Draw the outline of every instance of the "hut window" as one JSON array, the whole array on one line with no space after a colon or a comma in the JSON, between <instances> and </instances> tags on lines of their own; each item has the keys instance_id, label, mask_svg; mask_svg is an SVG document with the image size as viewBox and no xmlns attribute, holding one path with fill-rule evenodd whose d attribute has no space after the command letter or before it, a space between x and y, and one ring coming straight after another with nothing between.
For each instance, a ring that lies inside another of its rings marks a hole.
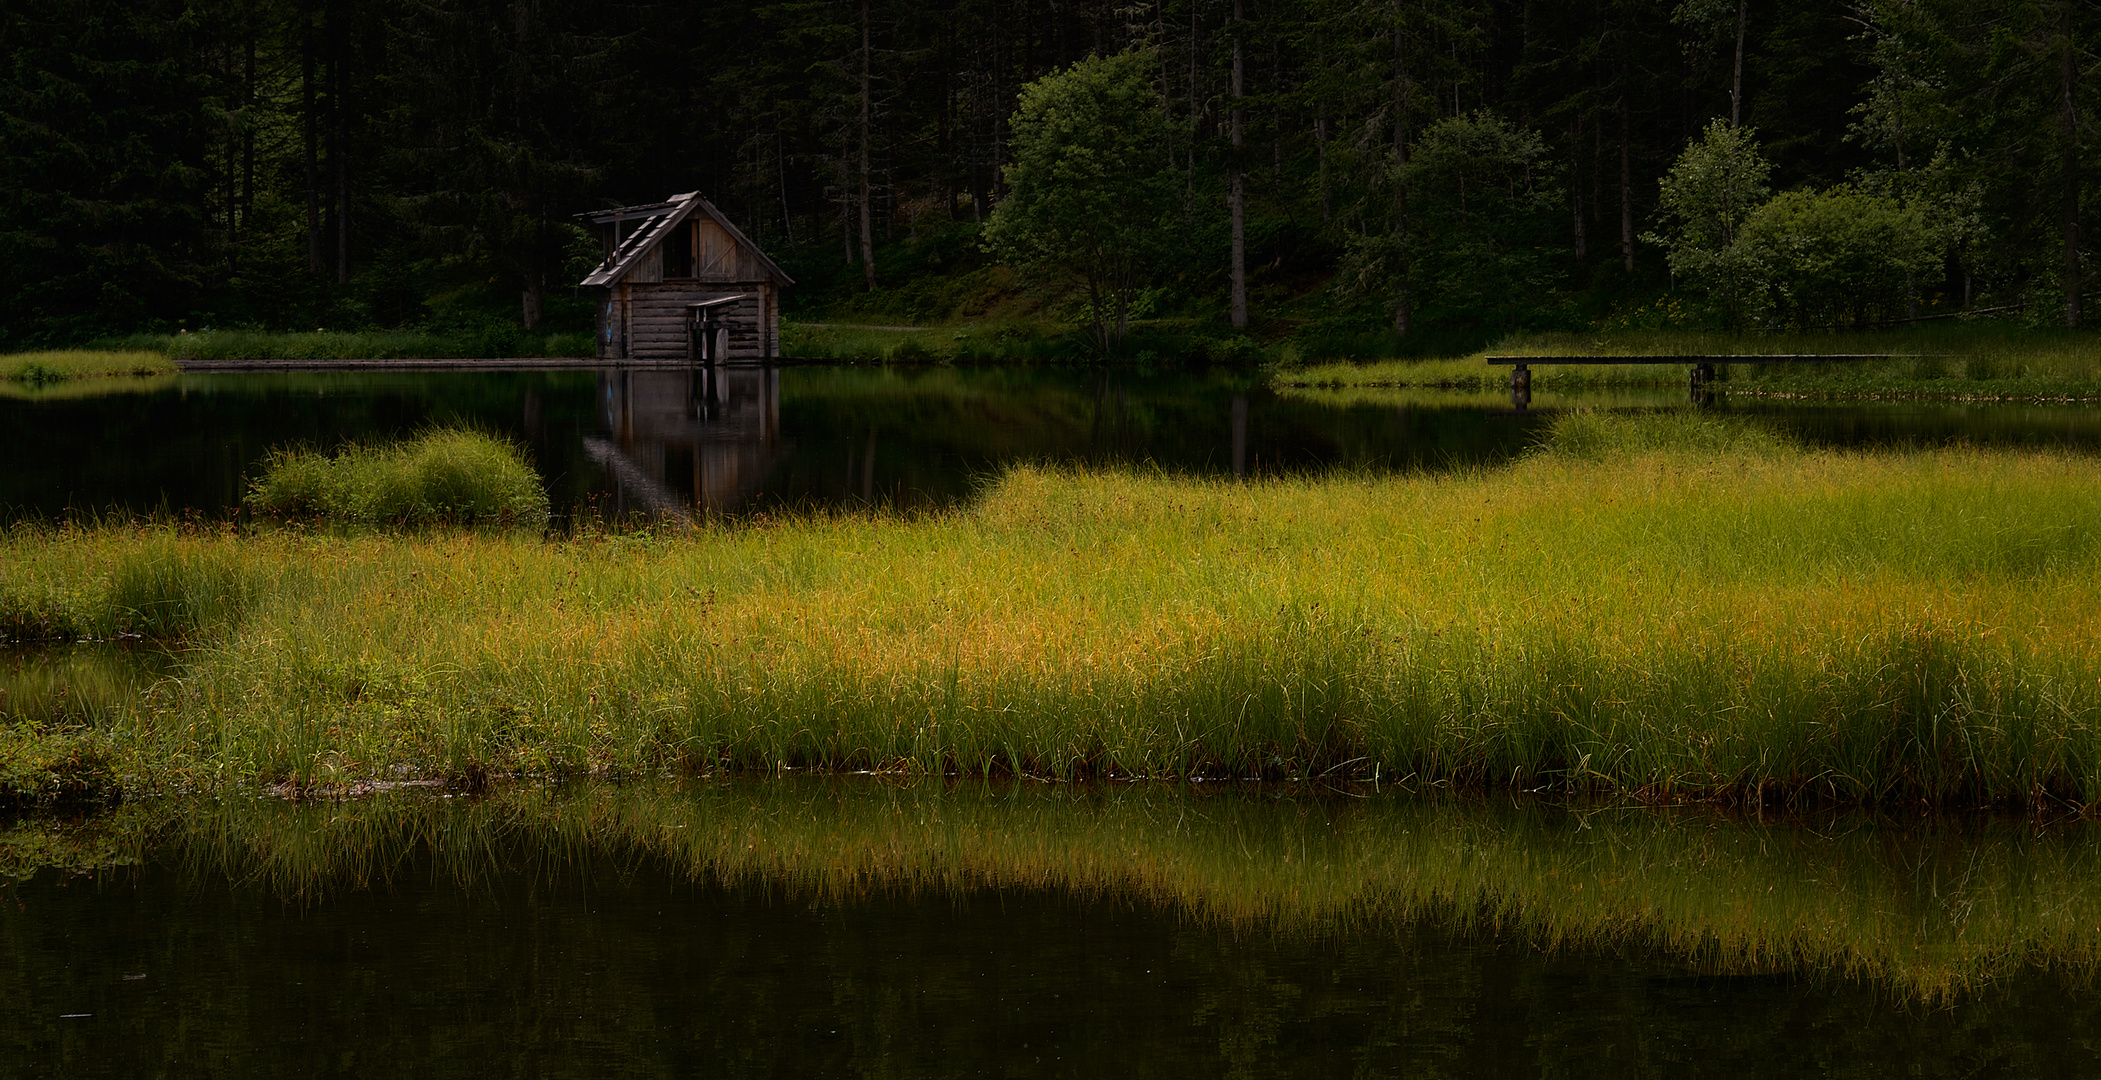
<instances>
[{"instance_id":1,"label":"hut window","mask_svg":"<svg viewBox=\"0 0 2101 1080\"><path fill-rule=\"evenodd\" d=\"M690 223L682 223L672 229L662 242L661 247L663 254L663 277L668 278L689 278L693 276L693 246L692 227Z\"/></svg>"}]
</instances>

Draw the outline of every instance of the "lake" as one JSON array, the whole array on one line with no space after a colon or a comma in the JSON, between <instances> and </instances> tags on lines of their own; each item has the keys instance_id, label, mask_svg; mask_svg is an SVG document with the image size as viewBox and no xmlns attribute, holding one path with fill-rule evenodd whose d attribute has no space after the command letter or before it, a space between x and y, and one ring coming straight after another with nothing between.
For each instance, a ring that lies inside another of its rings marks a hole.
<instances>
[{"instance_id":1,"label":"lake","mask_svg":"<svg viewBox=\"0 0 2101 1080\"><path fill-rule=\"evenodd\" d=\"M1804 814L1767 819L1694 807L1586 804L1304 784L1007 784L883 777L715 777L505 785L474 798L407 786L330 802L290 802L265 792L147 798L86 816L30 815L0 821L0 1076L258 1075L1501 1076L2076 1075L2092 1069L2101 1002L2090 981L2101 947L2101 833L2081 820ZM1686 409L1682 390L1537 397L1523 410L1498 393L1269 391L1251 372L843 366L762 369L200 374L0 398L0 515L43 520L86 512L230 514L271 448L385 440L453 421L501 432L528 446L562 516L742 514L787 508L956 505L1013 461L1109 464L1219 477L1466 468L1511 460L1563 408ZM1763 418L1816 445L1852 448L1948 442L2101 449L2101 412L2074 405L1771 402L1726 398L1705 408ZM99 646L0 654L0 688L17 716L128 694L143 681L181 674L181 657Z\"/></svg>"},{"instance_id":2,"label":"lake","mask_svg":"<svg viewBox=\"0 0 2101 1080\"><path fill-rule=\"evenodd\" d=\"M2091 1067L2101 1002L2087 987L2093 946L2094 831L2017 821L1907 822L1849 816L1758 823L1711 812L1241 785L995 785L865 777L660 781L509 790L476 800L398 790L340 803L174 799L135 804L89 822L26 821L1 829L0 1008L8 1018L0 1075L1071 1076L1547 1076L2076 1075Z\"/></svg>"},{"instance_id":3,"label":"lake","mask_svg":"<svg viewBox=\"0 0 2101 1080\"><path fill-rule=\"evenodd\" d=\"M1163 371L1093 368L904 368L840 365L693 370L192 373L0 399L0 515L48 519L80 511L228 513L272 447L335 448L348 441L389 441L433 424L463 422L511 436L529 448L560 514L626 515L875 505L907 508L951 504L1012 461L1140 465L1207 475L1254 475L1339 469L1431 469L1501 462L1525 450L1556 410L1569 407L1685 408L1683 390L1539 396L1522 411L1500 393L1270 391L1248 370ZM2101 447L2101 411L2075 405L1878 403L1790 404L1726 398L1709 408L1764 417L1812 442L1838 446L1926 444L1953 441Z\"/></svg>"}]
</instances>

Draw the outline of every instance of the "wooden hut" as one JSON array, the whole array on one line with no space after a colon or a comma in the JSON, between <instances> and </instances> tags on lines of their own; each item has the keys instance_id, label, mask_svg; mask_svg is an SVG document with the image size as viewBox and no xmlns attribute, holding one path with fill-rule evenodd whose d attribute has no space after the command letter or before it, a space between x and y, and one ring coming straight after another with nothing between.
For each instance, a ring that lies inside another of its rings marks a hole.
<instances>
[{"instance_id":1,"label":"wooden hut","mask_svg":"<svg viewBox=\"0 0 2101 1080\"><path fill-rule=\"evenodd\" d=\"M714 360L759 360L779 357L779 291L794 282L714 206L694 191L661 202L579 214L600 229L606 254L603 262L580 284L605 288L598 315L598 355L601 359Z\"/></svg>"}]
</instances>

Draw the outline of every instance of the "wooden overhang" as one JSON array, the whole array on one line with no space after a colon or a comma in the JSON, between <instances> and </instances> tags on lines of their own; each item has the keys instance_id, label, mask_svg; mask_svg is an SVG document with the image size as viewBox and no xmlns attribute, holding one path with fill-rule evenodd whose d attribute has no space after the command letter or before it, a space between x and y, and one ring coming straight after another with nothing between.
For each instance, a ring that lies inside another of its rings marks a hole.
<instances>
[{"instance_id":1,"label":"wooden overhang","mask_svg":"<svg viewBox=\"0 0 2101 1080\"><path fill-rule=\"evenodd\" d=\"M631 221L639 222L632 233L621 239L604 261L579 284L591 286L604 286L616 283L644 256L670 235L673 229L697 213L703 214L719 226L783 285L793 285L795 281L698 192L690 192L662 202L580 213L574 216L597 225L614 224Z\"/></svg>"}]
</instances>

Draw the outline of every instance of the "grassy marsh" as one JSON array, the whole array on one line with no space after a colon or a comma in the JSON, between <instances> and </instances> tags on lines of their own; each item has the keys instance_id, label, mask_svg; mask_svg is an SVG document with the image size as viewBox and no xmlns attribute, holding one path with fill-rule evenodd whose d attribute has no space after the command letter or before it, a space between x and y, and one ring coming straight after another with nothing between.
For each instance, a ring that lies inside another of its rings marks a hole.
<instances>
[{"instance_id":1,"label":"grassy marsh","mask_svg":"<svg viewBox=\"0 0 2101 1080\"><path fill-rule=\"evenodd\" d=\"M85 823L29 818L0 829L0 874L21 878L46 865L78 870L158 859L184 864L195 878L264 883L291 898L382 885L429 853L435 873L466 885L517 872L559 875L653 860L704 884L741 886L834 903L880 893L964 899L979 891L1052 889L1080 897L1156 904L1205 922L1287 934L1375 936L1426 923L1454 933L1496 933L1552 950L1656 950L1706 974L1782 973L1876 981L1903 996L1935 1001L2037 967L2083 982L2101 958L2101 901L2087 885L2101 857L2092 829L1984 819L1900 823L1856 815L1769 823L1714 812L1397 796L1361 789L1356 798L1235 785L1051 785L913 782L857 777L517 787L474 802L396 792L336 803L175 799L128 806Z\"/></svg>"},{"instance_id":2,"label":"grassy marsh","mask_svg":"<svg viewBox=\"0 0 2101 1080\"><path fill-rule=\"evenodd\" d=\"M177 368L167 356L153 352L134 350L96 350L76 349L18 353L0 355L0 384L13 383L26 384L33 389L80 380L110 378L122 376L172 376Z\"/></svg>"},{"instance_id":3,"label":"grassy marsh","mask_svg":"<svg viewBox=\"0 0 2101 1080\"><path fill-rule=\"evenodd\" d=\"M1584 356L1592 354L1651 355L1877 353L1922 355L1840 364L1770 364L1718 366L1719 388L1728 392L1792 398L1931 398L1957 400L2101 400L2101 344L2076 331L2024 328L1995 323L1955 324L1852 333L1735 335L1690 331L1623 331L1596 334L1520 333L1472 354L1438 359L1310 363L1277 372L1272 381L1281 388L1422 387L1482 390L1506 385L1509 368L1487 366L1486 355ZM1532 369L1534 391L1684 385L1687 371L1674 365L1610 365L1556 364Z\"/></svg>"},{"instance_id":4,"label":"grassy marsh","mask_svg":"<svg viewBox=\"0 0 2101 1080\"><path fill-rule=\"evenodd\" d=\"M346 783L368 778L799 767L1073 776L1355 776L1416 785L1619 792L1650 798L1803 799L1884 805L2101 802L2101 485L2084 457L1954 449L1908 454L1808 453L1752 429L1691 415L1619 420L1577 415L1561 421L1567 446L1506 468L1436 476L1303 478L1238 484L1133 473L1014 469L968 508L899 519L840 514L550 541L513 535L359 536L183 527L17 528L0 549L0 635L61 640L141 634L182 643L184 671L88 718L151 784Z\"/></svg>"}]
</instances>

